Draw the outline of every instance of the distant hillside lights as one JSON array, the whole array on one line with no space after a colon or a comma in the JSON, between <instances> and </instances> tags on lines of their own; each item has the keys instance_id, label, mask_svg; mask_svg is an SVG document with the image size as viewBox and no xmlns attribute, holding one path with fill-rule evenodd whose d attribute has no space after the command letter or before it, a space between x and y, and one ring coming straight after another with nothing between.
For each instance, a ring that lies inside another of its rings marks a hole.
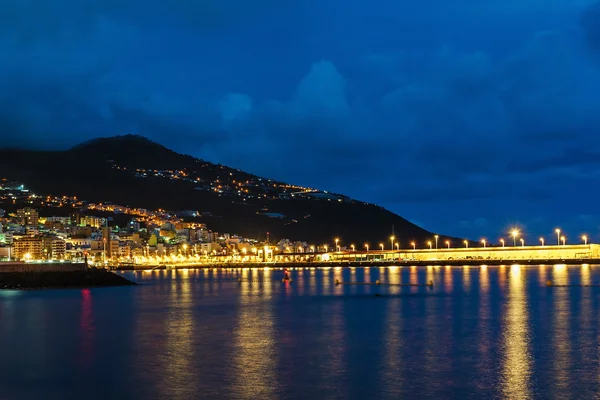
<instances>
[{"instance_id":1,"label":"distant hillside lights","mask_svg":"<svg viewBox=\"0 0 600 400\"><path fill-rule=\"evenodd\" d=\"M519 229L513 229L507 234L512 240L513 248L520 247L526 247L525 237L521 233ZM398 240L396 236L393 235L389 237L390 243L389 250L386 250L383 242L378 244L379 251L399 251L405 249ZM439 243L440 236L436 234L429 240L425 241L420 249L431 250L440 250ZM332 248L337 252L347 249L340 245L341 241L338 237L333 239L334 247L330 247L326 243L318 248L327 253ZM486 238L482 238L479 242L481 248L485 249L489 247L498 247L507 248L505 238L498 239L499 245L494 246ZM561 231L558 227L555 231L557 235L556 246L567 246L567 236L561 235ZM417 242L411 240L407 245L406 249L417 251ZM580 237L581 241L584 245L588 245L589 241L589 236L585 234ZM452 242L449 240L444 240L445 250L452 249ZM468 249L471 242L463 239L462 244L464 249ZM541 236L539 240L542 247L546 245L545 239ZM363 247L367 253L370 247L369 243L365 243ZM356 246L350 243L350 248L354 253L356 250Z\"/></svg>"}]
</instances>

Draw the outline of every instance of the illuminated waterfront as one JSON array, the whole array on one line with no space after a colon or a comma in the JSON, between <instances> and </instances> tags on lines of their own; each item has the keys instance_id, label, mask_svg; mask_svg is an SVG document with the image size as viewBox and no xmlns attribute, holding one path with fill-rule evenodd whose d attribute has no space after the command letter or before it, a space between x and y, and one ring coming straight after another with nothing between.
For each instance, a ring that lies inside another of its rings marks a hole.
<instances>
[{"instance_id":1,"label":"illuminated waterfront","mask_svg":"<svg viewBox=\"0 0 600 400\"><path fill-rule=\"evenodd\" d=\"M352 265L402 264L407 265L433 265L440 263L451 265L479 265L483 264L498 265L518 263L534 264L555 263L568 263L572 264L589 263L600 263L600 244L584 244L578 245L534 246L430 249L401 250L341 251L320 253L316 252L278 253L275 248L266 246L255 253L217 256L183 255L135 257L128 263L108 264L113 267L121 266L125 268L140 269L159 267L172 268L186 266L247 266L251 267L297 265L315 266Z\"/></svg>"},{"instance_id":2,"label":"illuminated waterfront","mask_svg":"<svg viewBox=\"0 0 600 400\"><path fill-rule=\"evenodd\" d=\"M243 399L248 398L291 399L322 398L598 398L600 394L600 353L596 345L599 335L600 287L581 287L576 285L600 285L600 266L513 266L498 267L400 267L293 269L291 283L282 283L283 271L272 269L184 269L175 271L123 272L142 284L136 287L34 292L0 291L0 349L4 360L0 367L0 386L6 399L205 398ZM343 281L413 283L435 282L434 288L335 284L336 279ZM546 288L546 280L573 286Z\"/></svg>"}]
</instances>

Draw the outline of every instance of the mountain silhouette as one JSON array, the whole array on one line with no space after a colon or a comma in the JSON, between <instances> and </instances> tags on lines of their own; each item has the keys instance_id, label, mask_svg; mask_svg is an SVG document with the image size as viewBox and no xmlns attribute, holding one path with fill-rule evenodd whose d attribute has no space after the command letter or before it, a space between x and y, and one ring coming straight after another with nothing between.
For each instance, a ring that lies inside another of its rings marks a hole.
<instances>
[{"instance_id":1,"label":"mountain silhouette","mask_svg":"<svg viewBox=\"0 0 600 400\"><path fill-rule=\"evenodd\" d=\"M148 209L185 210L198 210L202 216L194 217L214 231L264 239L268 231L272 239L303 240L313 244L330 243L337 237L346 247L353 243L359 248L367 241L374 250L381 242L389 249L392 230L403 248L407 248L410 241L417 241L421 247L434 237L432 233L379 206L354 200L345 196L296 186L247 173L243 171L175 152L142 136L125 135L91 140L64 151L0 150L0 177L21 182L37 194L70 195L91 202L105 202Z\"/></svg>"}]
</instances>

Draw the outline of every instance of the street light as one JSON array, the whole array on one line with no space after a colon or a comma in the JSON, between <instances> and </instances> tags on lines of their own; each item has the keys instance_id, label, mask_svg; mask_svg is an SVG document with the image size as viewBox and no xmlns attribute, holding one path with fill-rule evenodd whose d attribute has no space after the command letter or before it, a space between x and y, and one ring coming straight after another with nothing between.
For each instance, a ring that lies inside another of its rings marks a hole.
<instances>
[{"instance_id":1,"label":"street light","mask_svg":"<svg viewBox=\"0 0 600 400\"><path fill-rule=\"evenodd\" d=\"M434 237L435 239L436 249L438 249L438 241L439 235L435 235Z\"/></svg>"},{"instance_id":2,"label":"street light","mask_svg":"<svg viewBox=\"0 0 600 400\"><path fill-rule=\"evenodd\" d=\"M354 252L355 250L355 245L353 244L351 244L352 251Z\"/></svg>"},{"instance_id":3,"label":"street light","mask_svg":"<svg viewBox=\"0 0 600 400\"><path fill-rule=\"evenodd\" d=\"M501 238L500 241L502 245L503 249L505 246L505 242L503 238Z\"/></svg>"},{"instance_id":4,"label":"street light","mask_svg":"<svg viewBox=\"0 0 600 400\"><path fill-rule=\"evenodd\" d=\"M324 247L326 254L328 251L328 247L325 243Z\"/></svg>"},{"instance_id":5,"label":"street light","mask_svg":"<svg viewBox=\"0 0 600 400\"><path fill-rule=\"evenodd\" d=\"M382 243L380 243L381 251L384 251L384 244Z\"/></svg>"},{"instance_id":6,"label":"street light","mask_svg":"<svg viewBox=\"0 0 600 400\"><path fill-rule=\"evenodd\" d=\"M468 248L468 241L466 240L464 240L465 248Z\"/></svg>"},{"instance_id":7,"label":"street light","mask_svg":"<svg viewBox=\"0 0 600 400\"><path fill-rule=\"evenodd\" d=\"M339 248L339 244L338 246L339 240L338 238L335 238L336 250L336 251L340 251Z\"/></svg>"},{"instance_id":8,"label":"street light","mask_svg":"<svg viewBox=\"0 0 600 400\"><path fill-rule=\"evenodd\" d=\"M394 248L394 243L395 237L393 236L390 237L391 243L391 249L393 252Z\"/></svg>"},{"instance_id":9,"label":"street light","mask_svg":"<svg viewBox=\"0 0 600 400\"><path fill-rule=\"evenodd\" d=\"M484 239L482 239L481 242L483 244L483 248L486 248L486 240Z\"/></svg>"},{"instance_id":10,"label":"street light","mask_svg":"<svg viewBox=\"0 0 600 400\"><path fill-rule=\"evenodd\" d=\"M415 242L411 242L411 246L413 247L413 250L416 250L416 243Z\"/></svg>"},{"instance_id":11,"label":"street light","mask_svg":"<svg viewBox=\"0 0 600 400\"><path fill-rule=\"evenodd\" d=\"M587 235L583 235L582 237L582 241L583 240L585 245L587 245L588 238Z\"/></svg>"},{"instance_id":12,"label":"street light","mask_svg":"<svg viewBox=\"0 0 600 400\"><path fill-rule=\"evenodd\" d=\"M524 239L522 238L520 238L521 245L524 247Z\"/></svg>"},{"instance_id":13,"label":"street light","mask_svg":"<svg viewBox=\"0 0 600 400\"><path fill-rule=\"evenodd\" d=\"M450 241L446 241L445 243L447 246L449 250L450 248Z\"/></svg>"},{"instance_id":14,"label":"street light","mask_svg":"<svg viewBox=\"0 0 600 400\"><path fill-rule=\"evenodd\" d=\"M429 241L427 243L429 246L431 251L432 247L432 243L433 242Z\"/></svg>"},{"instance_id":15,"label":"street light","mask_svg":"<svg viewBox=\"0 0 600 400\"><path fill-rule=\"evenodd\" d=\"M561 238L560 238L564 247L565 243L566 245L566 238L565 236L561 236Z\"/></svg>"},{"instance_id":16,"label":"street light","mask_svg":"<svg viewBox=\"0 0 600 400\"><path fill-rule=\"evenodd\" d=\"M395 244L396 250L400 251L399 250L399 244L397 241Z\"/></svg>"},{"instance_id":17,"label":"street light","mask_svg":"<svg viewBox=\"0 0 600 400\"><path fill-rule=\"evenodd\" d=\"M561 230L558 228L554 230L557 235L557 245L560 245L560 234Z\"/></svg>"},{"instance_id":18,"label":"street light","mask_svg":"<svg viewBox=\"0 0 600 400\"><path fill-rule=\"evenodd\" d=\"M366 244L364 245L368 254L369 251L369 244L368 243L364 243Z\"/></svg>"},{"instance_id":19,"label":"street light","mask_svg":"<svg viewBox=\"0 0 600 400\"><path fill-rule=\"evenodd\" d=\"M516 246L516 239L519 234L519 231L515 229L513 230L512 230L511 234L513 237L513 242L515 248Z\"/></svg>"},{"instance_id":20,"label":"street light","mask_svg":"<svg viewBox=\"0 0 600 400\"><path fill-rule=\"evenodd\" d=\"M541 246L545 246L544 245L545 242L543 237L540 237Z\"/></svg>"}]
</instances>

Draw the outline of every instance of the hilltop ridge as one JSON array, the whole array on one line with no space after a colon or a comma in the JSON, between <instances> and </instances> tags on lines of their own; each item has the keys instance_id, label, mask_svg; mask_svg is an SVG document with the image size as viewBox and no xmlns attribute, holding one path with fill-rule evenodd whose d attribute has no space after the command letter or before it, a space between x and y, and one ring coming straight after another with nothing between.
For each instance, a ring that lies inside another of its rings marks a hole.
<instances>
[{"instance_id":1,"label":"hilltop ridge","mask_svg":"<svg viewBox=\"0 0 600 400\"><path fill-rule=\"evenodd\" d=\"M429 241L434 234L381 207L354 200L346 196L285 183L247 173L243 171L178 153L140 135L124 135L87 141L64 151L52 151L0 150L0 169L2 177L23 182L39 194L68 195L94 202L107 202L150 209L193 210L198 212L196 218L213 230L264 238L268 231L272 238L285 238L296 240L329 241L334 237L340 237L346 244L380 241L388 244L392 226L399 241Z\"/></svg>"}]
</instances>

